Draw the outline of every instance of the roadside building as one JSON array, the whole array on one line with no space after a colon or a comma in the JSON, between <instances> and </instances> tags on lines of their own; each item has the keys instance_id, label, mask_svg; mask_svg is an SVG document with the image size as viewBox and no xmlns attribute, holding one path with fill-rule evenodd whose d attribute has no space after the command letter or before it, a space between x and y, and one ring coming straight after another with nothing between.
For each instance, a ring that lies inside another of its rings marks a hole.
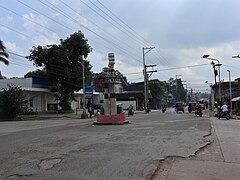
<instances>
[{"instance_id":1,"label":"roadside building","mask_svg":"<svg viewBox=\"0 0 240 180\"><path fill-rule=\"evenodd\" d=\"M51 88L48 83L45 79L37 78L13 78L9 79L0 79L0 92L1 92L3 88L7 88L9 83L20 87L24 92L27 101L26 106L34 111L37 111L38 113L45 112L55 112L60 109L59 103L55 96L57 94L53 92L51 92ZM80 90L74 93L76 101L72 101L71 103L71 107L73 110L82 108L83 89ZM103 98L103 97L102 93L96 92L94 90L91 96L86 96L87 98L87 102L90 101L94 103L95 104L99 104Z\"/></svg>"}]
</instances>

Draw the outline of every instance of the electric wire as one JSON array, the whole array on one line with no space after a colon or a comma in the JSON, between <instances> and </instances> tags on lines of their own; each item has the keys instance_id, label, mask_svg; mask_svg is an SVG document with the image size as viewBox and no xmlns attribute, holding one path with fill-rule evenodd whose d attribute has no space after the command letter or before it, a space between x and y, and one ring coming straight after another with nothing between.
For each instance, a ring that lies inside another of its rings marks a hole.
<instances>
[{"instance_id":1,"label":"electric wire","mask_svg":"<svg viewBox=\"0 0 240 180\"><path fill-rule=\"evenodd\" d=\"M40 14L45 17L51 20L60 25L60 26L72 31L73 31L73 29L68 27L63 24L48 16L39 11L25 3L19 0L15 0L25 6L38 13L39 14Z\"/></svg>"},{"instance_id":2,"label":"electric wire","mask_svg":"<svg viewBox=\"0 0 240 180\"><path fill-rule=\"evenodd\" d=\"M123 33L125 33L125 31L121 29L117 26L114 24L109 20L99 13L94 9L86 3L84 1L80 0L79 1L81 2L85 5L90 9L101 17L113 26L119 30ZM135 41L137 40L131 36L127 34L126 34L128 37ZM99 7L100 11L105 12L103 11L102 11ZM141 41L140 43L142 43Z\"/></svg>"},{"instance_id":3,"label":"electric wire","mask_svg":"<svg viewBox=\"0 0 240 180\"><path fill-rule=\"evenodd\" d=\"M137 32L132 28L128 25L116 15L108 8L102 3L98 0L95 0L103 7L111 14L123 24L133 32L133 35L137 37L137 36L141 38L143 41L144 39L143 43L145 44L146 41L148 44L148 46L153 46L152 43L149 42Z\"/></svg>"},{"instance_id":4,"label":"electric wire","mask_svg":"<svg viewBox=\"0 0 240 180\"><path fill-rule=\"evenodd\" d=\"M132 34L136 37L139 38L137 37L141 38L141 39L145 46L146 43L147 45L152 47L153 46L152 44L154 43L151 43L143 37L132 28L128 25L116 15L102 3L98 0L96 1L103 7L118 20L124 25L132 31L134 33L130 33ZM155 53L155 58L156 56L158 60L160 56L160 59L162 59L164 64L167 65L169 65L168 61L159 53L157 52L159 51L153 51L154 55ZM115 22L118 24L120 24L108 15L106 16L108 16ZM91 0L87 0L90 2L95 6L96 6ZM130 32L129 31L129 30L126 29L126 31ZM104 14L106 14L105 11ZM99 6L98 8L100 9ZM101 11L103 11L102 9Z\"/></svg>"},{"instance_id":5,"label":"electric wire","mask_svg":"<svg viewBox=\"0 0 240 180\"><path fill-rule=\"evenodd\" d=\"M83 16L77 11L67 4L61 0L59 0L62 4L69 8L70 10L74 12L79 16L86 19L88 21L94 25L98 28L105 34L106 34L106 35L111 37L119 42L123 43L124 45L125 46L126 46L132 49L136 52L137 52L139 51L128 44L129 43L123 42L123 40L118 38L118 37L115 36L110 33L107 33L106 30L101 27L94 22L87 18ZM136 56L139 56L139 54L136 54Z\"/></svg>"},{"instance_id":6,"label":"electric wire","mask_svg":"<svg viewBox=\"0 0 240 180\"><path fill-rule=\"evenodd\" d=\"M14 11L7 8L1 5L0 6L1 8L10 12L20 17L22 17L27 20L35 24L37 24L37 25L42 27L52 32L62 36L63 37L65 37L65 35L63 35L59 33L58 33L55 31L43 25L28 18L19 14Z\"/></svg>"},{"instance_id":7,"label":"electric wire","mask_svg":"<svg viewBox=\"0 0 240 180\"><path fill-rule=\"evenodd\" d=\"M55 11L56 11L61 14L66 18L71 20L76 23L81 27L82 27L95 35L101 39L116 47L121 51L128 56L132 57L132 59L136 59L135 60L140 62L142 61L138 61L140 60L134 56L132 56L129 52L129 51L115 43L110 41L89 28L82 24L78 21L65 13L65 12L58 8L53 4L49 2L47 2L48 4L45 3L40 0L37 0L41 3L51 9ZM49 4L51 5L48 5Z\"/></svg>"}]
</instances>

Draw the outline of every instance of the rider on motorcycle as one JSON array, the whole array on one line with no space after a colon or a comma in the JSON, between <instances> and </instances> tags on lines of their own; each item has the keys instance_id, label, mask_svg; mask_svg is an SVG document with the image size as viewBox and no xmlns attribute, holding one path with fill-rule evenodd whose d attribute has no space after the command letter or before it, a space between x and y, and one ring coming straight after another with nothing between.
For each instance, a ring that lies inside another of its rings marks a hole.
<instances>
[{"instance_id":1,"label":"rider on motorcycle","mask_svg":"<svg viewBox=\"0 0 240 180\"><path fill-rule=\"evenodd\" d=\"M202 114L202 108L199 102L196 107L197 107L196 111L195 112L196 117L198 115L202 116L203 112Z\"/></svg>"},{"instance_id":2,"label":"rider on motorcycle","mask_svg":"<svg viewBox=\"0 0 240 180\"><path fill-rule=\"evenodd\" d=\"M228 120L231 118L229 112L228 107L225 102L224 103L221 107L220 111L218 113L218 119L222 118L226 118Z\"/></svg>"},{"instance_id":3,"label":"rider on motorcycle","mask_svg":"<svg viewBox=\"0 0 240 180\"><path fill-rule=\"evenodd\" d=\"M228 111L228 105L227 107L226 102L224 102L224 103L221 107L221 109L223 113L227 113Z\"/></svg>"},{"instance_id":4,"label":"rider on motorcycle","mask_svg":"<svg viewBox=\"0 0 240 180\"><path fill-rule=\"evenodd\" d=\"M133 115L134 114L134 110L132 105L130 104L128 108L128 115Z\"/></svg>"}]
</instances>

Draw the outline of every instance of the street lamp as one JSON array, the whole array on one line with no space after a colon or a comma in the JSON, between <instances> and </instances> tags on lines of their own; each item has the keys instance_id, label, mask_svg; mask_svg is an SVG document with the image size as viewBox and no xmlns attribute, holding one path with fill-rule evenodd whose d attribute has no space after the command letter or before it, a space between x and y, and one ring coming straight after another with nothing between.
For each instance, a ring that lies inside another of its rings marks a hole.
<instances>
[{"instance_id":1,"label":"street lamp","mask_svg":"<svg viewBox=\"0 0 240 180\"><path fill-rule=\"evenodd\" d=\"M227 70L229 74L229 93L230 107L230 115L232 118L232 96L231 83L231 77L230 70Z\"/></svg>"},{"instance_id":2,"label":"street lamp","mask_svg":"<svg viewBox=\"0 0 240 180\"><path fill-rule=\"evenodd\" d=\"M147 85L147 77L146 68L145 59L145 55L153 49L156 47L143 47L143 67L144 83L144 105L145 113L147 113L147 107L149 106L148 103L148 95L147 88L148 90ZM144 51L147 50L146 52Z\"/></svg>"},{"instance_id":3,"label":"street lamp","mask_svg":"<svg viewBox=\"0 0 240 180\"><path fill-rule=\"evenodd\" d=\"M214 58L210 58L209 56L211 55L203 55L202 58L210 60L216 61L219 63L217 64L212 63L214 62L210 63L214 66L214 70L215 70L215 66L218 66L218 70L219 82L219 102L221 102L221 86L220 82L221 84L220 75L220 66L223 64L220 64L219 60Z\"/></svg>"}]
</instances>

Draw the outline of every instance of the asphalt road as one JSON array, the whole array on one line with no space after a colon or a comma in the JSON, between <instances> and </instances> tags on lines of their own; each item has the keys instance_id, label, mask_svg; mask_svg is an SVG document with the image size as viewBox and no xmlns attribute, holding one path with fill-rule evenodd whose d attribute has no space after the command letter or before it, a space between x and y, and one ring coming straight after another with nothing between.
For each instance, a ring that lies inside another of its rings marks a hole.
<instances>
[{"instance_id":1,"label":"asphalt road","mask_svg":"<svg viewBox=\"0 0 240 180\"><path fill-rule=\"evenodd\" d=\"M84 120L75 118L67 119L20 122L0 122L0 164L1 162L0 175L1 179L45 179L61 179L112 180L131 180L152 179L153 175L156 171L160 160L170 156L188 157L194 155L196 151L207 144L203 137L209 134L211 125L209 119L206 115L202 117L195 117L193 113L176 113L171 109L167 109L166 114L159 111L153 111L147 115L139 111L132 117L126 117L131 123L123 125L92 125L93 119Z\"/></svg>"}]
</instances>

